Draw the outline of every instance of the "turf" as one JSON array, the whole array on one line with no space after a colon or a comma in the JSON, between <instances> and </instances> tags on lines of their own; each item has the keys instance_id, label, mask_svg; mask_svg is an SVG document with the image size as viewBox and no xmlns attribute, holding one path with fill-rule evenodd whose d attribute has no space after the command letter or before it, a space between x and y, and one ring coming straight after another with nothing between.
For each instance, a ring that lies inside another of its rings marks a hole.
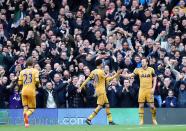
<instances>
[{"instance_id":1,"label":"turf","mask_svg":"<svg viewBox=\"0 0 186 131\"><path fill-rule=\"evenodd\" d=\"M30 126L30 127L26 129L25 127L21 126L0 126L0 131L129 131L127 130L132 131L186 131L186 125L163 125L153 126L149 125L141 126L127 126L118 125L114 126Z\"/></svg>"}]
</instances>

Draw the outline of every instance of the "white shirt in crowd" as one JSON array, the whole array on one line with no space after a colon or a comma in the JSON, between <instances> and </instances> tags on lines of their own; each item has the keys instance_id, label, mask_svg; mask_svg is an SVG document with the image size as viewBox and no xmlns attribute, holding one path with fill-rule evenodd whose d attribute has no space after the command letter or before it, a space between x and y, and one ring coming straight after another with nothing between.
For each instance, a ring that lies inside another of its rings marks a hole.
<instances>
[{"instance_id":1,"label":"white shirt in crowd","mask_svg":"<svg viewBox=\"0 0 186 131\"><path fill-rule=\"evenodd\" d=\"M48 94L47 104L46 107L49 108L56 108L57 107L56 104L54 100L54 98L52 94L53 91L51 91L47 90Z\"/></svg>"}]
</instances>

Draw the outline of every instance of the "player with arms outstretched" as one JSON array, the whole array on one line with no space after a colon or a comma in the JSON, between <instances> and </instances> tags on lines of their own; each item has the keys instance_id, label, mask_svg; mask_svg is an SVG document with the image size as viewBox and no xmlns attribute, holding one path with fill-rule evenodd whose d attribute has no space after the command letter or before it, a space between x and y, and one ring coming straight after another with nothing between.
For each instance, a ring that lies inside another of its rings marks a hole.
<instances>
[{"instance_id":1,"label":"player with arms outstretched","mask_svg":"<svg viewBox=\"0 0 186 131\"><path fill-rule=\"evenodd\" d=\"M106 110L106 112L109 122L110 125L114 125L116 124L112 121L112 117L111 115L109 102L106 94L106 86L109 82L110 81L115 78L119 76L122 71L123 70L118 70L116 74L114 76L110 77L106 77L106 75L103 69L103 64L101 59L97 59L96 62L97 69L93 70L89 76L83 83L80 87L80 90L85 87L85 86L89 80L94 79L94 85L96 92L97 98L97 102L98 106L97 107L94 111L88 118L86 121L87 124L90 125L91 125L91 121L103 107L105 104Z\"/></svg>"},{"instance_id":2,"label":"player with arms outstretched","mask_svg":"<svg viewBox=\"0 0 186 131\"><path fill-rule=\"evenodd\" d=\"M140 120L139 124L142 125L144 124L144 103L147 101L149 104L151 109L152 117L152 123L155 125L157 125L156 116L156 109L154 105L154 93L156 85L157 78L156 77L154 69L150 67L148 67L148 60L145 58L143 58L142 61L142 68L136 68L132 74L125 74L125 77L130 77L139 76L140 82L140 86L138 99L139 105L139 116Z\"/></svg>"},{"instance_id":3,"label":"player with arms outstretched","mask_svg":"<svg viewBox=\"0 0 186 131\"><path fill-rule=\"evenodd\" d=\"M31 114L35 111L36 105L36 88L39 84L39 71L33 68L33 61L32 57L31 57L27 59L26 64L27 68L23 70L20 72L18 84L22 87L22 102L24 109L23 113L24 119L25 127L29 127L29 119L28 119Z\"/></svg>"}]
</instances>

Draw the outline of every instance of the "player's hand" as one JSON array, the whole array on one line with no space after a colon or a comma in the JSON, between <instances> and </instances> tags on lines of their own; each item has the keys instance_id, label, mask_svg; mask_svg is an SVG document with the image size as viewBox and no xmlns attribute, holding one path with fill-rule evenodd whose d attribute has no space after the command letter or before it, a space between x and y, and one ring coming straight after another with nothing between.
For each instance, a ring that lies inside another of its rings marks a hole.
<instances>
[{"instance_id":1,"label":"player's hand","mask_svg":"<svg viewBox=\"0 0 186 131\"><path fill-rule=\"evenodd\" d=\"M118 72L116 73L121 74L123 71L123 69L120 69L116 71Z\"/></svg>"}]
</instances>

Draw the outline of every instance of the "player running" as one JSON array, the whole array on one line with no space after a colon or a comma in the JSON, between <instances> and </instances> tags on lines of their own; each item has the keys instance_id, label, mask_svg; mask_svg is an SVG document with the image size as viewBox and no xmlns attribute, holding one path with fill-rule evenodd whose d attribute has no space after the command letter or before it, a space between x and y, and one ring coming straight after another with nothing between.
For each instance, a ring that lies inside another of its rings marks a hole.
<instances>
[{"instance_id":1,"label":"player running","mask_svg":"<svg viewBox=\"0 0 186 131\"><path fill-rule=\"evenodd\" d=\"M150 67L148 67L148 62L146 58L143 58L142 61L142 68L136 68L132 74L125 74L125 77L130 77L139 76L140 82L140 86L138 99L139 105L139 117L140 121L139 124L142 125L144 124L144 103L147 101L149 104L151 109L152 117L152 123L155 125L157 125L156 116L156 109L154 105L154 93L156 85L157 78L156 77L154 69Z\"/></svg>"},{"instance_id":2,"label":"player running","mask_svg":"<svg viewBox=\"0 0 186 131\"><path fill-rule=\"evenodd\" d=\"M89 125L91 125L91 121L98 113L103 107L105 104L106 109L106 113L109 121L109 125L115 125L115 124L112 119L112 115L111 115L109 102L107 98L106 92L106 88L105 87L109 82L110 81L115 78L119 76L122 71L123 70L118 70L116 74L114 76L110 77L106 77L106 75L103 69L103 64L101 59L97 59L96 62L97 69L93 70L89 76L83 83L80 87L80 90L85 87L85 86L89 80L94 79L94 85L96 92L97 98L97 102L98 106L97 107L91 115L87 118L86 123Z\"/></svg>"},{"instance_id":3,"label":"player running","mask_svg":"<svg viewBox=\"0 0 186 131\"><path fill-rule=\"evenodd\" d=\"M29 126L29 117L34 111L36 107L36 87L38 87L39 83L39 71L33 68L33 61L32 57L31 57L27 59L26 64L27 68L21 71L19 76L19 80L18 82L19 86L22 86L22 102L24 109L23 113L25 126L27 129Z\"/></svg>"}]
</instances>

